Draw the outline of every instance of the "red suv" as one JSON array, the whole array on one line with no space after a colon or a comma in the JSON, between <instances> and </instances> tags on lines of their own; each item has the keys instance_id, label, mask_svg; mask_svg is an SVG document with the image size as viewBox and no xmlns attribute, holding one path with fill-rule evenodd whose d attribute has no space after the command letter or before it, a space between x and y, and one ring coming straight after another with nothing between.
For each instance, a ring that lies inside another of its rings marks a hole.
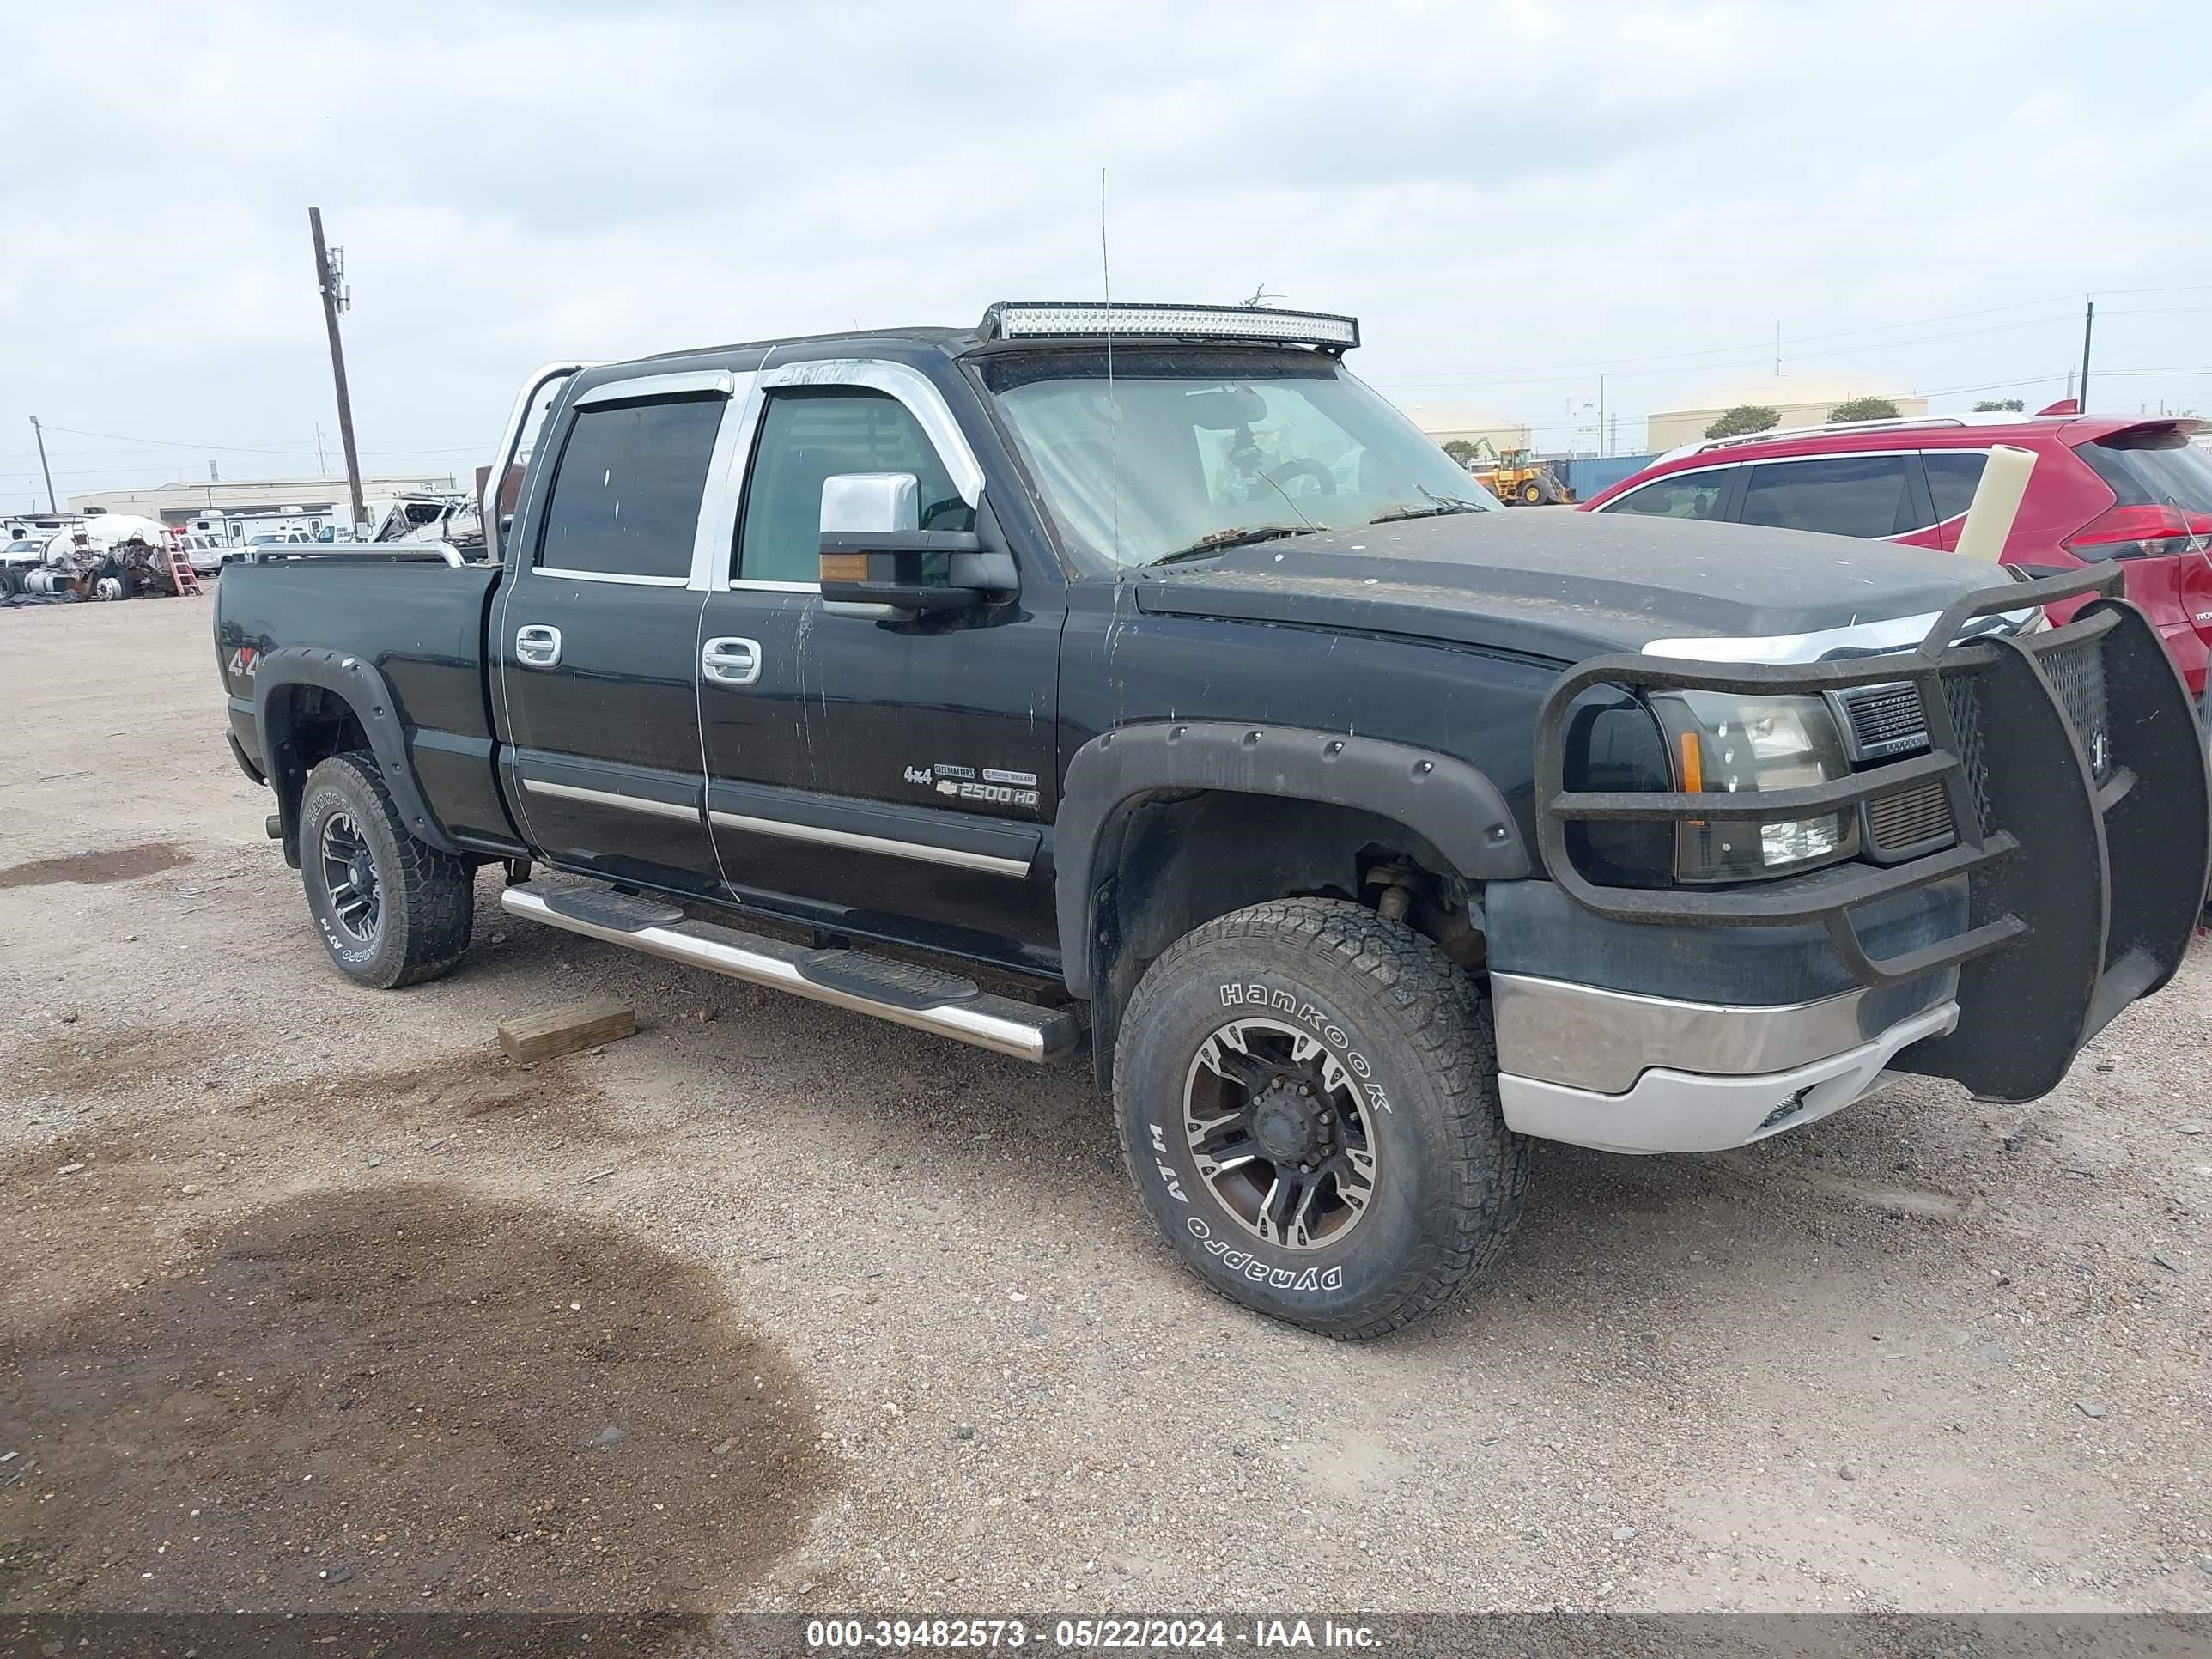
<instances>
[{"instance_id":1,"label":"red suv","mask_svg":"<svg viewBox=\"0 0 2212 1659\"><path fill-rule=\"evenodd\" d=\"M2088 416L2063 404L2039 414L1913 417L1756 434L1688 445L1593 496L1579 510L1691 518L1873 538L1950 550L1993 444L2027 447L2039 459L2001 560L2029 577L2112 558L2124 561L2127 595L2148 612L2194 696L2203 696L2212 641L2212 453L2194 441L2204 422L2169 417ZM2053 608L2053 620L2063 621L2079 603Z\"/></svg>"}]
</instances>

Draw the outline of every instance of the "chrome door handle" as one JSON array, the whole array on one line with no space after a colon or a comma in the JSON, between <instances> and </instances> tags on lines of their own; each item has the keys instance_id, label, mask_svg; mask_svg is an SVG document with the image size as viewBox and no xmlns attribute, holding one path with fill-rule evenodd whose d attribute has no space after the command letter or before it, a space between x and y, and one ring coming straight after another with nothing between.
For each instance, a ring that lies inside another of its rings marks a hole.
<instances>
[{"instance_id":1,"label":"chrome door handle","mask_svg":"<svg viewBox=\"0 0 2212 1659\"><path fill-rule=\"evenodd\" d=\"M558 628L548 625L526 625L518 629L515 637L515 655L520 665L528 668L548 669L559 665L562 653L562 634Z\"/></svg>"},{"instance_id":2,"label":"chrome door handle","mask_svg":"<svg viewBox=\"0 0 2212 1659\"><path fill-rule=\"evenodd\" d=\"M762 663L760 645L756 640L736 637L719 637L705 641L702 653L702 672L707 679L725 685L741 687L754 684L759 678Z\"/></svg>"}]
</instances>

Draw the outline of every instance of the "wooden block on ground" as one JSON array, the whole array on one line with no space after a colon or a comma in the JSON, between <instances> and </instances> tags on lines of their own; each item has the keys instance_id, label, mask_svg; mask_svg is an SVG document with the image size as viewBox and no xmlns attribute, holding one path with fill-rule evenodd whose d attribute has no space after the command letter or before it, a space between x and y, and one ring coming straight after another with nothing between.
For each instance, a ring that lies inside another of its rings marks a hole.
<instances>
[{"instance_id":1,"label":"wooden block on ground","mask_svg":"<svg viewBox=\"0 0 2212 1659\"><path fill-rule=\"evenodd\" d=\"M610 999L596 999L562 1006L544 1012L505 1022L497 1028L501 1045L508 1060L520 1063L535 1061L578 1051L633 1036L637 1029L633 1009L629 1006Z\"/></svg>"}]
</instances>

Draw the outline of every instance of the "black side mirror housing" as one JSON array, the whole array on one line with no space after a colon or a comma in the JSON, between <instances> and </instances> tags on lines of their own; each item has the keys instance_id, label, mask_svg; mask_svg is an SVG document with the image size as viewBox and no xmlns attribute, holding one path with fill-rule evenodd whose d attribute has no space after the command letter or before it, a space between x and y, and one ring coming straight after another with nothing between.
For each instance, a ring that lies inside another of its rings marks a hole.
<instances>
[{"instance_id":1,"label":"black side mirror housing","mask_svg":"<svg viewBox=\"0 0 2212 1659\"><path fill-rule=\"evenodd\" d=\"M823 531L820 541L820 588L825 608L834 614L882 617L896 613L939 613L969 609L983 601L984 587L974 584L969 569L983 548L974 532L908 530L884 532Z\"/></svg>"}]
</instances>

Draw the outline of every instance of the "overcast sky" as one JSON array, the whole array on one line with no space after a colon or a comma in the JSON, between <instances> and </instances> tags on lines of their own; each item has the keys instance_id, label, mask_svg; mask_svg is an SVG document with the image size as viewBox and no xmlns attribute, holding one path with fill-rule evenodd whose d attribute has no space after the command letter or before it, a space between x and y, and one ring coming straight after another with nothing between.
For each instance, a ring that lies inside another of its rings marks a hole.
<instances>
[{"instance_id":1,"label":"overcast sky","mask_svg":"<svg viewBox=\"0 0 2212 1659\"><path fill-rule=\"evenodd\" d=\"M487 453L523 372L551 356L599 358L857 325L972 322L995 297L1093 297L1100 288L1099 168L1106 168L1113 291L1126 299L1241 300L1256 290L1364 319L1356 368L1402 404L1483 408L1533 424L1546 447L1590 446L1601 370L1623 449L1640 446L1643 414L1772 370L1777 319L1784 374L1863 378L1961 409L1980 395L2054 399L2079 351L2082 295L2099 300L2094 405L2212 408L2212 8L2195 0L2098 9L2076 3L1753 5L1206 4L604 5L15 3L0 14L11 92L0 125L0 506L20 511L40 488L27 416L44 420L60 494L170 479L313 475L318 422L332 472L342 470L306 214L319 204L355 291L345 337L366 470L467 471Z\"/></svg>"}]
</instances>

